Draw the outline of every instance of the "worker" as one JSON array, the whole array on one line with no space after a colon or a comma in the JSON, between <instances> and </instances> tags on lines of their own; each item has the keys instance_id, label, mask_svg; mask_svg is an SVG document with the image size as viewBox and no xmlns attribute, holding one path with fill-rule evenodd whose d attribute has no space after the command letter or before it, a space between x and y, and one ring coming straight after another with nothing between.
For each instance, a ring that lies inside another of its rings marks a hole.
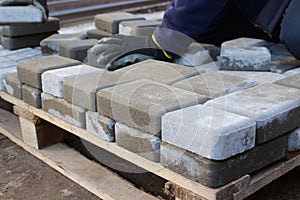
<instances>
[{"instance_id":1,"label":"worker","mask_svg":"<svg viewBox=\"0 0 300 200\"><path fill-rule=\"evenodd\" d=\"M46 21L48 17L48 13L49 13L47 5L47 0L0 0L0 6L23 6L32 5L38 8L42 11L43 17L43 21Z\"/></svg>"},{"instance_id":2,"label":"worker","mask_svg":"<svg viewBox=\"0 0 300 200\"><path fill-rule=\"evenodd\" d=\"M208 43L218 45L225 41L242 37L258 38L274 42L282 42L296 58L300 59L300 16L299 12L300 8L300 0L198 0L174 0L168 7L165 12L162 24L156 30L152 36L148 37L126 36L118 35L100 40L91 50L92 54L99 55L98 63L107 67L108 70L113 70L144 59L152 58L161 60L172 61L176 56L183 55L189 45L194 41L201 43Z\"/></svg>"}]
</instances>

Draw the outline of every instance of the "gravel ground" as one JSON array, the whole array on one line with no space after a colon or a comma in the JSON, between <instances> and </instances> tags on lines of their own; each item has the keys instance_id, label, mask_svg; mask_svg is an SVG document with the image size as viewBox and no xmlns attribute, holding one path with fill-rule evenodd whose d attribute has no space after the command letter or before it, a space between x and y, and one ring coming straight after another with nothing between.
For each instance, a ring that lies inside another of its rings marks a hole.
<instances>
[{"instance_id":1,"label":"gravel ground","mask_svg":"<svg viewBox=\"0 0 300 200\"><path fill-rule=\"evenodd\" d=\"M0 199L7 200L25 200L23 199L37 200L41 199L46 200L70 199L71 200L93 200L100 199L72 181L57 172L22 149L0 134ZM300 200L300 166L292 171L251 196L246 200L258 200L262 199L267 200Z\"/></svg>"}]
</instances>

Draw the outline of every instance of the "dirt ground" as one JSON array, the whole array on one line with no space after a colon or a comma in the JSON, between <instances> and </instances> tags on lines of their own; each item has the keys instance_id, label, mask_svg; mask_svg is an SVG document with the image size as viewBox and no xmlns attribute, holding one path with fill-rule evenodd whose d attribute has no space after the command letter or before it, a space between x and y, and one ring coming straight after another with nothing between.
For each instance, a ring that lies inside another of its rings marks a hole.
<instances>
[{"instance_id":1,"label":"dirt ground","mask_svg":"<svg viewBox=\"0 0 300 200\"><path fill-rule=\"evenodd\" d=\"M21 148L0 134L0 200L22 200L26 199L35 200L56 200L60 199L73 200L94 200L99 199L94 195L62 175L52 169L45 164L29 154ZM260 191L251 196L246 200L300 200L300 167L297 168Z\"/></svg>"}]
</instances>

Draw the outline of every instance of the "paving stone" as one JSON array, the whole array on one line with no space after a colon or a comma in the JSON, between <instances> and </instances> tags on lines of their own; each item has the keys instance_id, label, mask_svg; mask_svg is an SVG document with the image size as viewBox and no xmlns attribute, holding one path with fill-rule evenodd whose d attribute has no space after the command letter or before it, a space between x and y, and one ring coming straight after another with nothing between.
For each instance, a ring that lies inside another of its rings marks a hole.
<instances>
[{"instance_id":1,"label":"paving stone","mask_svg":"<svg viewBox=\"0 0 300 200\"><path fill-rule=\"evenodd\" d=\"M87 31L87 35L89 39L95 39L99 40L105 37L111 37L113 34L97 29L92 29Z\"/></svg>"},{"instance_id":2,"label":"paving stone","mask_svg":"<svg viewBox=\"0 0 300 200\"><path fill-rule=\"evenodd\" d=\"M0 69L7 68L16 67L18 63L19 62L13 61L4 61L2 62L0 61L1 62Z\"/></svg>"},{"instance_id":3,"label":"paving stone","mask_svg":"<svg viewBox=\"0 0 300 200\"><path fill-rule=\"evenodd\" d=\"M286 76L282 74L279 74L271 72L263 72L245 71L218 71L221 73L248 79L249 81L253 81L257 83L257 84L272 83L278 80L285 78Z\"/></svg>"},{"instance_id":4,"label":"paving stone","mask_svg":"<svg viewBox=\"0 0 300 200\"><path fill-rule=\"evenodd\" d=\"M86 128L86 124L85 115L87 111L86 109L70 104L62 99L53 97L52 95L43 92L41 96L42 96L42 106L43 110L57 117L58 118L63 120L78 127L85 129Z\"/></svg>"},{"instance_id":5,"label":"paving stone","mask_svg":"<svg viewBox=\"0 0 300 200\"><path fill-rule=\"evenodd\" d=\"M132 14L124 12L116 12L112 13L109 13L99 14L95 16L95 26L99 29L113 34L117 34L119 31L119 24L123 21L141 20L145 20L145 18Z\"/></svg>"},{"instance_id":6,"label":"paving stone","mask_svg":"<svg viewBox=\"0 0 300 200\"><path fill-rule=\"evenodd\" d=\"M152 35L158 25L159 26L161 23L161 21L155 20L134 20L132 21L125 21L120 23L119 26L119 34L137 36L148 36Z\"/></svg>"},{"instance_id":7,"label":"paving stone","mask_svg":"<svg viewBox=\"0 0 300 200\"><path fill-rule=\"evenodd\" d=\"M207 159L182 149L166 143L161 143L161 164L165 167L190 179L212 188L217 188L237 179L245 175L256 171L284 157L286 152L286 137L284 136L268 142L236 156L230 158L223 161L216 161Z\"/></svg>"},{"instance_id":8,"label":"paving stone","mask_svg":"<svg viewBox=\"0 0 300 200\"><path fill-rule=\"evenodd\" d=\"M273 61L269 63L269 67L271 72L277 73L281 74L289 70L294 69L300 67L300 61L295 59L294 57L290 57L290 59L286 59Z\"/></svg>"},{"instance_id":9,"label":"paving stone","mask_svg":"<svg viewBox=\"0 0 300 200\"><path fill-rule=\"evenodd\" d=\"M17 68L15 67L11 67L7 68L0 68L0 91L3 90L4 90L4 85L3 80L6 75L13 74L17 72Z\"/></svg>"},{"instance_id":10,"label":"paving stone","mask_svg":"<svg viewBox=\"0 0 300 200\"><path fill-rule=\"evenodd\" d=\"M31 6L6 6L0 7L0 24L10 24L31 23L41 23L43 20L43 15L41 10L35 7L30 5Z\"/></svg>"},{"instance_id":11,"label":"paving stone","mask_svg":"<svg viewBox=\"0 0 300 200\"><path fill-rule=\"evenodd\" d=\"M289 70L285 72L284 71L284 75L289 76L297 74L300 74L300 67L298 68L294 68L296 69Z\"/></svg>"},{"instance_id":12,"label":"paving stone","mask_svg":"<svg viewBox=\"0 0 300 200\"><path fill-rule=\"evenodd\" d=\"M41 94L41 90L31 87L27 85L22 85L22 95L24 102L28 103L28 104L37 108L42 108Z\"/></svg>"},{"instance_id":13,"label":"paving stone","mask_svg":"<svg viewBox=\"0 0 300 200\"><path fill-rule=\"evenodd\" d=\"M253 148L255 145L256 123L251 119L241 116L209 106L197 105L168 113L162 117L162 141L175 146L189 151L207 159L218 160L224 160Z\"/></svg>"},{"instance_id":14,"label":"paving stone","mask_svg":"<svg viewBox=\"0 0 300 200\"><path fill-rule=\"evenodd\" d=\"M49 32L51 33L47 33L32 35L29 36L15 37L14 38L10 37L2 36L1 38L3 47L12 50L19 49L27 47L35 47L40 45L40 41L55 33L53 32Z\"/></svg>"},{"instance_id":15,"label":"paving stone","mask_svg":"<svg viewBox=\"0 0 300 200\"><path fill-rule=\"evenodd\" d=\"M287 151L291 152L295 151L300 150L300 128L297 128L297 129L293 131L289 134L288 133L287 144Z\"/></svg>"},{"instance_id":16,"label":"paving stone","mask_svg":"<svg viewBox=\"0 0 300 200\"><path fill-rule=\"evenodd\" d=\"M59 19L51 17L44 23L31 24L17 25L4 26L3 30L3 34L4 36L13 37L18 37L23 36L40 34L45 33L49 33L49 32L53 33L60 29Z\"/></svg>"},{"instance_id":17,"label":"paving stone","mask_svg":"<svg viewBox=\"0 0 300 200\"><path fill-rule=\"evenodd\" d=\"M96 73L92 75L88 75L82 76L64 81L64 98L66 101L78 106L94 111L97 111L96 98L96 93L101 89L102 89L114 86L117 84L119 84L123 83L119 76L117 76L110 72L105 71L97 73Z\"/></svg>"},{"instance_id":18,"label":"paving stone","mask_svg":"<svg viewBox=\"0 0 300 200\"><path fill-rule=\"evenodd\" d=\"M24 48L11 51L11 50L6 49L5 50L3 46L0 46L1 47L0 56L8 56L14 54L20 53L22 52L26 52L31 49L33 48Z\"/></svg>"},{"instance_id":19,"label":"paving stone","mask_svg":"<svg viewBox=\"0 0 300 200\"><path fill-rule=\"evenodd\" d=\"M18 80L18 76L16 71L15 73L4 76L3 80L4 90L7 93L19 99L22 99L22 83Z\"/></svg>"},{"instance_id":20,"label":"paving stone","mask_svg":"<svg viewBox=\"0 0 300 200\"><path fill-rule=\"evenodd\" d=\"M272 56L272 60L276 60L288 57L292 57L292 55L288 50L284 44L278 43L268 43L268 45L267 45L270 52Z\"/></svg>"},{"instance_id":21,"label":"paving stone","mask_svg":"<svg viewBox=\"0 0 300 200\"><path fill-rule=\"evenodd\" d=\"M98 40L94 39L86 39L88 40L84 40L65 42L60 44L59 47L59 55L62 56L77 60L83 62L87 59L87 51L96 44L98 43Z\"/></svg>"},{"instance_id":22,"label":"paving stone","mask_svg":"<svg viewBox=\"0 0 300 200\"><path fill-rule=\"evenodd\" d=\"M82 75L90 75L98 72L102 70L86 65L78 65L76 66L68 67L64 68L51 70L47 71L42 74L42 89L43 91L56 97L63 98L63 82L68 79L72 78L76 78Z\"/></svg>"},{"instance_id":23,"label":"paving stone","mask_svg":"<svg viewBox=\"0 0 300 200\"><path fill-rule=\"evenodd\" d=\"M249 81L246 79L235 76L228 75L217 72L206 72L208 73L203 73L197 76L191 77L180 81L173 84L172 86L189 91L197 93L202 95L211 97L212 98L216 98L231 93L241 90L243 90L256 85L256 83L252 81Z\"/></svg>"},{"instance_id":24,"label":"paving stone","mask_svg":"<svg viewBox=\"0 0 300 200\"><path fill-rule=\"evenodd\" d=\"M106 141L113 142L115 141L115 121L112 120L103 116L96 112L91 111L87 111L86 116L86 128L88 132L93 134L102 139Z\"/></svg>"},{"instance_id":25,"label":"paving stone","mask_svg":"<svg viewBox=\"0 0 300 200\"><path fill-rule=\"evenodd\" d=\"M19 62L20 61L22 61L30 59L41 56L41 52L35 49L33 49L29 48L27 51L24 51L8 55L5 57L8 59Z\"/></svg>"},{"instance_id":26,"label":"paving stone","mask_svg":"<svg viewBox=\"0 0 300 200\"><path fill-rule=\"evenodd\" d=\"M156 136L160 136L161 128L161 118L165 113L186 107L206 102L208 97L200 95L173 87L149 81L150 80L140 80L119 85L114 87L101 90L97 93L97 104L98 112L103 115L136 129Z\"/></svg>"},{"instance_id":27,"label":"paving stone","mask_svg":"<svg viewBox=\"0 0 300 200\"><path fill-rule=\"evenodd\" d=\"M166 62L149 59L149 60L144 61L122 68L118 70L114 71L114 73L119 75L120 76L122 80L127 80L148 79L157 82L165 84L170 85L176 82L199 74L205 72L191 67L187 67L180 65Z\"/></svg>"},{"instance_id":28,"label":"paving stone","mask_svg":"<svg viewBox=\"0 0 300 200\"><path fill-rule=\"evenodd\" d=\"M118 122L117 122L115 127L116 131L116 143L120 146L145 158L154 162L160 162L160 145L161 141L159 137L154 136L129 127L125 125Z\"/></svg>"},{"instance_id":29,"label":"paving stone","mask_svg":"<svg viewBox=\"0 0 300 200\"><path fill-rule=\"evenodd\" d=\"M58 56L45 56L43 57L22 62L21 61L18 65L18 75L19 79L21 82L33 87L40 89L42 89L42 82L41 77L42 73L43 73L49 70L57 69L72 66L78 65L81 63L78 61L67 58Z\"/></svg>"},{"instance_id":30,"label":"paving stone","mask_svg":"<svg viewBox=\"0 0 300 200\"><path fill-rule=\"evenodd\" d=\"M262 46L266 44L266 42L258 39L242 38L239 39L232 40L223 43L221 49L221 63L220 68L223 70L233 70L256 71L269 71L269 66L268 64L271 60L271 52L265 47Z\"/></svg>"},{"instance_id":31,"label":"paving stone","mask_svg":"<svg viewBox=\"0 0 300 200\"><path fill-rule=\"evenodd\" d=\"M46 38L40 42L41 50L43 55L46 55L59 54L59 45L62 43L70 41L77 41L82 40L87 38L87 35L85 34L80 33L76 33L74 34L54 34Z\"/></svg>"},{"instance_id":32,"label":"paving stone","mask_svg":"<svg viewBox=\"0 0 300 200\"><path fill-rule=\"evenodd\" d=\"M284 78L279 80L273 83L276 84L289 87L295 88L300 90L300 74L295 74L295 75Z\"/></svg>"},{"instance_id":33,"label":"paving stone","mask_svg":"<svg viewBox=\"0 0 300 200\"><path fill-rule=\"evenodd\" d=\"M300 126L300 90L283 86L272 84L264 84L246 90L227 95L226 96L214 99L207 103L208 105L247 117L255 121L257 125L256 142L257 144L261 144L279 136L287 133Z\"/></svg>"},{"instance_id":34,"label":"paving stone","mask_svg":"<svg viewBox=\"0 0 300 200\"><path fill-rule=\"evenodd\" d=\"M216 61L215 62L211 62L204 64L203 64L199 66L195 66L196 69L200 71L209 72L211 72L218 71L220 67L220 62Z\"/></svg>"}]
</instances>

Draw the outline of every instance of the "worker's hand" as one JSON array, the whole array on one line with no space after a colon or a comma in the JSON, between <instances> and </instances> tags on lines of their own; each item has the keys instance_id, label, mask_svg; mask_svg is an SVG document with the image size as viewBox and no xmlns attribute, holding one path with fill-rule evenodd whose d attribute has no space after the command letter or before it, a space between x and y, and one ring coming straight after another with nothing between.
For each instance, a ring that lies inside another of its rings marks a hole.
<instances>
[{"instance_id":1,"label":"worker's hand","mask_svg":"<svg viewBox=\"0 0 300 200\"><path fill-rule=\"evenodd\" d=\"M32 5L36 7L42 11L43 17L43 21L46 21L48 17L48 11L46 3L46 1L43 1L45 2L41 4L38 0L0 0L0 6L18 6L22 5L24 6L28 5ZM42 5L43 4L45 5Z\"/></svg>"},{"instance_id":2,"label":"worker's hand","mask_svg":"<svg viewBox=\"0 0 300 200\"><path fill-rule=\"evenodd\" d=\"M151 37L123 36L125 35L115 35L110 38L105 38L99 41L99 43L90 49L90 53L98 56L97 62L103 67L106 67L109 71L113 70L138 62L151 58L156 59L163 60L167 60L168 55L154 43Z\"/></svg>"}]
</instances>

